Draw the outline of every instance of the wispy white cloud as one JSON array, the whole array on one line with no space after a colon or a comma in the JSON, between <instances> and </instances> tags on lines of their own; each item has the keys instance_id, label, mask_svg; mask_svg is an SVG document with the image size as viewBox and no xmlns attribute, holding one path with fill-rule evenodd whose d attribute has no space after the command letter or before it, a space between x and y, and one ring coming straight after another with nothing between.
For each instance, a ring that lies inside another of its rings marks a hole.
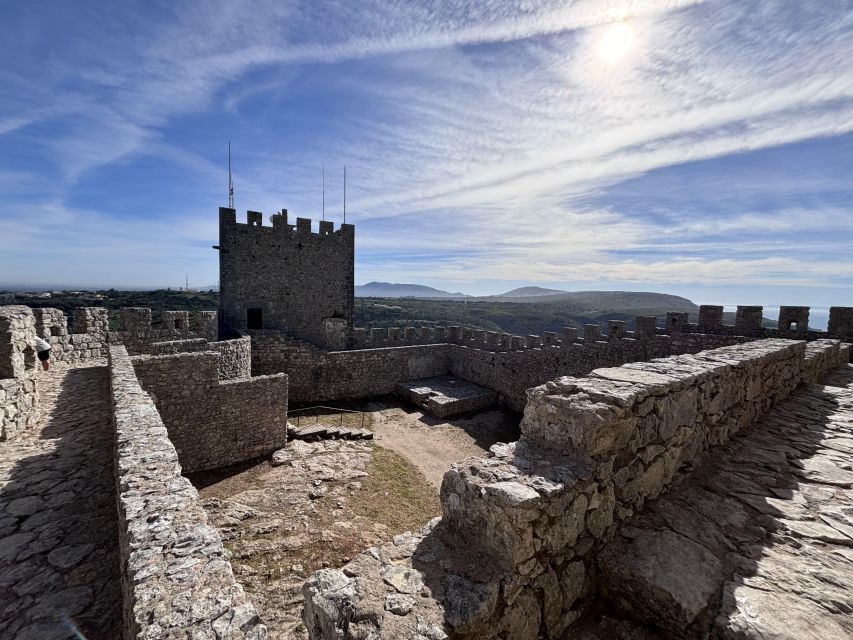
<instances>
[{"instance_id":1,"label":"wispy white cloud","mask_svg":"<svg viewBox=\"0 0 853 640\"><path fill-rule=\"evenodd\" d=\"M205 138L236 138L242 154L236 171L239 204L268 212L286 205L297 215L319 216L320 165L328 165L327 202L339 219L339 166L350 167L350 217L361 224L358 241L367 279L388 271L453 280L566 280L567 272L591 280L686 282L685 278L796 285L829 282L841 287L853 263L839 256L838 244L853 238L845 205L804 195L830 189L850 193L849 180L811 174L775 185L772 167L733 186L724 212L711 210L726 185L693 182L703 195L689 220L650 204L656 194L643 190L643 176L681 166L848 134L853 130L853 77L846 54L853 46L851 15L843 0L804 4L759 0L754 3L626 0L434 2L221 2L161 7L151 17L143 7L82 15L74 45L61 41L44 71L17 73L15 98L0 98L0 135L41 144L65 181L47 193L75 217L100 208L93 202L85 208L63 204L96 169L158 159L220 194L225 170ZM214 199L195 196L164 205L163 215L173 215L170 240L158 248L201 242L215 234ZM621 64L606 64L595 51L610 22L627 19L637 35L637 45ZM644 205L611 198L614 188L630 180ZM149 219L149 226L132 231L152 243L167 227ZM735 201L737 192L761 199L766 209ZM677 184L675 207L691 200L691 194ZM796 247L797 233L811 233ZM122 238L110 239L133 253ZM101 206L102 223L112 214Z\"/></svg>"}]
</instances>

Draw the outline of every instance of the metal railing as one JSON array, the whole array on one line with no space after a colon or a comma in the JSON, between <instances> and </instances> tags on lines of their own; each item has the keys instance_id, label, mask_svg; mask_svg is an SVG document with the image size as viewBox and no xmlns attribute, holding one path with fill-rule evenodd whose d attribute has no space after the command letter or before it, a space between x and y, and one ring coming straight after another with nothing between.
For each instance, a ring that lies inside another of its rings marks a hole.
<instances>
[{"instance_id":1,"label":"metal railing","mask_svg":"<svg viewBox=\"0 0 853 640\"><path fill-rule=\"evenodd\" d=\"M330 411L333 413L322 413L323 417L329 416L333 416L337 413L339 420L339 424L343 426L344 413L355 414L359 414L361 418L360 428L364 429L364 412L353 410L324 406L312 406L288 411L287 419L290 420L291 416L296 414L296 428L299 428L303 412L313 411L315 416L315 424L320 423L320 410Z\"/></svg>"}]
</instances>

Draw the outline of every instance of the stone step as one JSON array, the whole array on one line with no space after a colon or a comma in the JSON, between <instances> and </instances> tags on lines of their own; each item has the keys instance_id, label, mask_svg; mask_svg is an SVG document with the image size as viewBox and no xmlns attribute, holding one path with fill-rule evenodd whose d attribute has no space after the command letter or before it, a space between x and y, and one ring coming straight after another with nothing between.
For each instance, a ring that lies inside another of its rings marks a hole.
<instances>
[{"instance_id":1,"label":"stone step","mask_svg":"<svg viewBox=\"0 0 853 640\"><path fill-rule=\"evenodd\" d=\"M326 435L328 428L324 425L317 424L298 428L293 431L294 438L303 439L310 437L318 438Z\"/></svg>"},{"instance_id":2,"label":"stone step","mask_svg":"<svg viewBox=\"0 0 853 640\"><path fill-rule=\"evenodd\" d=\"M345 427L335 427L321 424L317 424L296 428L292 424L288 424L288 438L303 440L309 439L313 440L320 439L347 439L351 440L362 439L373 439L373 433L365 429L356 429Z\"/></svg>"}]
</instances>

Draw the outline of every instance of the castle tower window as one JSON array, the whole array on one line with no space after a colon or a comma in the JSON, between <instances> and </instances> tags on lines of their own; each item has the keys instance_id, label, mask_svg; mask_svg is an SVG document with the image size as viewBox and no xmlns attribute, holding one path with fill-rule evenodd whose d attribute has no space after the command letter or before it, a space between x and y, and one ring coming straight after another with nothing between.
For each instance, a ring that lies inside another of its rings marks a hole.
<instances>
[{"instance_id":1,"label":"castle tower window","mask_svg":"<svg viewBox=\"0 0 853 640\"><path fill-rule=\"evenodd\" d=\"M262 308L247 308L246 312L247 316L247 328L251 330L254 329L262 329L263 324L262 317Z\"/></svg>"},{"instance_id":2,"label":"castle tower window","mask_svg":"<svg viewBox=\"0 0 853 640\"><path fill-rule=\"evenodd\" d=\"M180 330L183 329L183 319L177 317L174 321L174 326L176 330Z\"/></svg>"}]
</instances>

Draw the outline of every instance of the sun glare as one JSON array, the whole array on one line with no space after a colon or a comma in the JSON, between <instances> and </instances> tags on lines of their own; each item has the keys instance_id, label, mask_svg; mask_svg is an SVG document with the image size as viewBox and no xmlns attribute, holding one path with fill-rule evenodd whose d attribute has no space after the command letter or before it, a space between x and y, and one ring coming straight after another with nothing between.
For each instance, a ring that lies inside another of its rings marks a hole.
<instances>
[{"instance_id":1,"label":"sun glare","mask_svg":"<svg viewBox=\"0 0 853 640\"><path fill-rule=\"evenodd\" d=\"M624 22L619 22L609 26L604 33L598 43L597 48L598 54L609 64L615 64L627 56L634 46L636 38L633 28Z\"/></svg>"}]
</instances>

